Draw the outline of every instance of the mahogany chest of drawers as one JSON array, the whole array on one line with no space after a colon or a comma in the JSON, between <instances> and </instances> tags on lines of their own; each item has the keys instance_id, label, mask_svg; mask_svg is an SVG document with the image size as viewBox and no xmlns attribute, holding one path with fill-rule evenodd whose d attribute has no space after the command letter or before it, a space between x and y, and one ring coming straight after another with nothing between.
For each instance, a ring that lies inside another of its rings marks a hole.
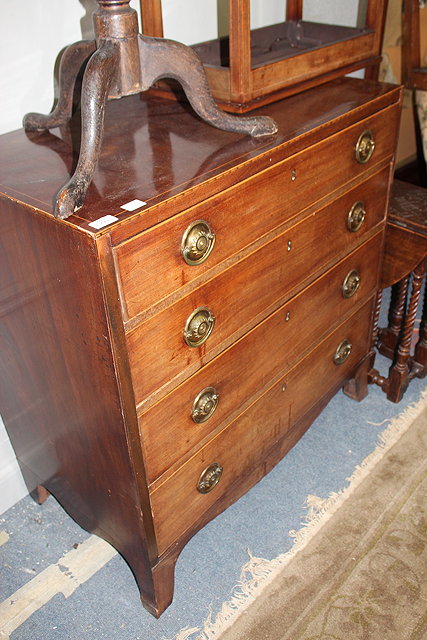
<instances>
[{"instance_id":1,"label":"mahogany chest of drawers","mask_svg":"<svg viewBox=\"0 0 427 640\"><path fill-rule=\"evenodd\" d=\"M365 396L372 341L371 329L383 247L384 226L400 111L400 88L346 77L261 109L280 124L277 136L258 140L216 130L201 122L185 105L136 96L108 103L105 139L99 164L84 207L66 221L53 219L51 199L74 168L73 127L32 136L21 131L2 136L0 147L0 324L1 360L0 409L30 490L40 484L55 496L80 525L110 541L127 560L136 576L144 606L158 616L172 600L174 564L182 547L194 533L256 483L291 448L340 386L358 400Z\"/></svg>"}]
</instances>

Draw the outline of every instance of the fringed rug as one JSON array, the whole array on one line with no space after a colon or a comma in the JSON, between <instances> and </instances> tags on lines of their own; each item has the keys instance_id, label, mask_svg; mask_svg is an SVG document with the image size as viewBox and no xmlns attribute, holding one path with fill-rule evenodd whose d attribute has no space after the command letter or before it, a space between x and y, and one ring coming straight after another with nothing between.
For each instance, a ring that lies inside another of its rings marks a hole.
<instances>
[{"instance_id":1,"label":"fringed rug","mask_svg":"<svg viewBox=\"0 0 427 640\"><path fill-rule=\"evenodd\" d=\"M382 434L378 447L354 472L346 489L324 500L309 496L307 524L298 532L293 532L295 546L291 551L271 561L252 557L242 571L241 582L231 600L225 604L214 620L208 619L203 630L185 629L177 638L197 640L332 640L415 640L427 637L427 397L426 391L420 401L393 421Z\"/></svg>"}]
</instances>

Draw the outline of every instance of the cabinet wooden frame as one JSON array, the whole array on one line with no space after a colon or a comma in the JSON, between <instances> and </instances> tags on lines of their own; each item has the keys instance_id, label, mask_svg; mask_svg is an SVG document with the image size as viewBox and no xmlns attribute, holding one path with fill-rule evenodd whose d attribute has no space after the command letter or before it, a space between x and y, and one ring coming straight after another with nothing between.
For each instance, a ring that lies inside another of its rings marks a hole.
<instances>
[{"instance_id":1,"label":"cabinet wooden frame","mask_svg":"<svg viewBox=\"0 0 427 640\"><path fill-rule=\"evenodd\" d=\"M402 61L403 81L406 87L413 89L427 90L427 67L421 65L421 60L419 0L405 0L403 7L403 18L402 25L403 29L402 56Z\"/></svg>"},{"instance_id":2,"label":"cabinet wooden frame","mask_svg":"<svg viewBox=\"0 0 427 640\"><path fill-rule=\"evenodd\" d=\"M372 362L372 330L383 251L386 209L393 165L402 94L400 87L343 77L268 107L280 128L276 137L257 142L209 127L183 104L135 95L107 102L104 147L84 206L66 221L52 216L52 193L69 176L73 159L73 146L47 132L33 137L20 130L1 136L0 183L0 272L3 280L0 289L0 410L30 491L38 484L54 495L80 526L111 543L131 566L145 607L158 617L172 601L175 563L182 549L195 533L252 487L290 450L341 386L354 399L364 398ZM190 219L207 219L217 236L210 259L197 266L186 264L179 249ZM184 342L183 327L192 310L212 305L217 324L208 342L193 350ZM190 416L194 400L207 387L216 387L221 403L209 421L197 425ZM361 165L354 154L358 139L368 129L376 142L373 157ZM224 469L216 490L202 494L197 487L208 468L216 464ZM138 391L153 365L168 368L166 379L143 395ZM342 298L342 284L353 269L362 280L353 298ZM363 201L366 215L360 228L348 226L353 203ZM155 296L138 298L131 309L128 304L132 291L148 288L150 280L160 283ZM353 344L346 361L335 363L334 354L347 342ZM270 293L258 304L267 287L257 274L268 273ZM184 366L173 368L183 348L188 358ZM153 157L155 170L149 172L142 158ZM165 335L165 317L178 327ZM122 203L133 203L140 197L138 209L129 211ZM172 284L162 281L165 271L173 270ZM292 338L310 322L298 342ZM129 342L138 335L138 353ZM315 265L306 260L312 246Z\"/></svg>"},{"instance_id":3,"label":"cabinet wooden frame","mask_svg":"<svg viewBox=\"0 0 427 640\"><path fill-rule=\"evenodd\" d=\"M229 37L201 43L193 46L203 62L212 94L223 109L234 112L245 112L255 107L277 100L361 68L366 68L366 77L376 79L378 72L387 6L387 0L367 0L365 27L359 28L303 22L303 0L288 0L284 13L286 20L282 23L250 31L250 0L229 0ZM256 47L267 47L266 43L287 39L277 35L292 25L301 25L310 32L310 39L314 37L319 41L295 55L295 49L289 46L280 54L256 55ZM148 36L163 37L162 0L140 0L143 31ZM167 83L160 83L159 88L165 92L169 89ZM223 51L228 49L228 60L223 58Z\"/></svg>"}]
</instances>

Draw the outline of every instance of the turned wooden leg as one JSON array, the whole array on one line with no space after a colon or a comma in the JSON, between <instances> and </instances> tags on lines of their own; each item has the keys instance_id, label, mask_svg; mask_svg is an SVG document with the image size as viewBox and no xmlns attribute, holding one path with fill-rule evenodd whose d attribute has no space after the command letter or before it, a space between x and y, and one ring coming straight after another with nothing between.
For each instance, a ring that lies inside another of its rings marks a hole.
<instances>
[{"instance_id":1,"label":"turned wooden leg","mask_svg":"<svg viewBox=\"0 0 427 640\"><path fill-rule=\"evenodd\" d=\"M374 349L376 347L378 340L379 328L378 323L379 325L379 318L383 296L383 289L379 289L376 296L372 328L371 349Z\"/></svg>"},{"instance_id":2,"label":"turned wooden leg","mask_svg":"<svg viewBox=\"0 0 427 640\"><path fill-rule=\"evenodd\" d=\"M389 373L387 393L387 398L393 402L399 402L403 396L409 382L409 369L408 362L410 354L410 349L413 333L415 320L420 296L424 273L424 262L417 266L413 273L412 289L403 329L402 337L397 350L397 358L395 363L390 368Z\"/></svg>"},{"instance_id":3,"label":"turned wooden leg","mask_svg":"<svg viewBox=\"0 0 427 640\"><path fill-rule=\"evenodd\" d=\"M111 41L106 41L97 49L88 62L83 79L81 108L82 120L81 149L77 166L72 177L59 191L56 197L56 203L54 213L57 218L67 218L83 205L87 189L92 179L99 156L103 133L105 108L110 85L118 63L118 45Z\"/></svg>"},{"instance_id":4,"label":"turned wooden leg","mask_svg":"<svg viewBox=\"0 0 427 640\"><path fill-rule=\"evenodd\" d=\"M345 383L343 389L344 393L348 396L357 401L361 401L368 393L368 384L372 383L372 376L378 373L374 368L376 353L375 348L378 337L378 324L383 294L383 290L379 289L376 296L372 322L371 343L371 347L369 352L359 367L354 377Z\"/></svg>"},{"instance_id":5,"label":"turned wooden leg","mask_svg":"<svg viewBox=\"0 0 427 640\"><path fill-rule=\"evenodd\" d=\"M64 52L62 56L59 71L59 97L55 108L51 113L47 115L36 113L29 113L24 116L23 125L26 131L39 131L46 130L60 126L64 124L71 118L73 102L73 94L76 78L83 64L94 52L96 48L96 41L80 41L69 46Z\"/></svg>"},{"instance_id":6,"label":"turned wooden leg","mask_svg":"<svg viewBox=\"0 0 427 640\"><path fill-rule=\"evenodd\" d=\"M416 345L413 360L413 369L416 376L422 378L427 374L427 286L424 291L424 297L423 308L420 326L419 339ZM426 275L427 265L426 263L424 266L424 280Z\"/></svg>"},{"instance_id":7,"label":"turned wooden leg","mask_svg":"<svg viewBox=\"0 0 427 640\"><path fill-rule=\"evenodd\" d=\"M383 291L381 288L377 293L374 313L371 346L371 354L373 353L371 360L371 366L368 370L367 380L367 384L375 384L379 386L384 390L387 383L387 380L379 374L378 370L374 368L376 355L375 348L377 345L379 337L379 328L378 326L382 300L383 296Z\"/></svg>"},{"instance_id":8,"label":"turned wooden leg","mask_svg":"<svg viewBox=\"0 0 427 640\"><path fill-rule=\"evenodd\" d=\"M141 75L143 90L148 90L154 82L162 78L171 78L177 80L181 85L192 107L201 118L213 126L224 130L247 134L255 137L273 134L277 132L277 126L274 120L266 116L248 117L241 117L228 114L219 109L212 97L202 63L194 51L189 47L175 41L139 35L139 44Z\"/></svg>"},{"instance_id":9,"label":"turned wooden leg","mask_svg":"<svg viewBox=\"0 0 427 640\"><path fill-rule=\"evenodd\" d=\"M389 324L387 328L381 329L379 333L378 348L379 352L384 356L390 359L394 360L396 347L397 347L401 333L403 320L405 314L407 294L410 276L408 275L397 283L390 303Z\"/></svg>"}]
</instances>

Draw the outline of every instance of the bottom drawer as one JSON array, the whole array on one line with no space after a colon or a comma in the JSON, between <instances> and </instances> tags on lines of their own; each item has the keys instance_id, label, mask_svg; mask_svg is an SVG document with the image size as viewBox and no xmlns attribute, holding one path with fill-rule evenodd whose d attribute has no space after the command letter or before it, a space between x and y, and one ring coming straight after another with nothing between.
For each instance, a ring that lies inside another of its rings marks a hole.
<instances>
[{"instance_id":1,"label":"bottom drawer","mask_svg":"<svg viewBox=\"0 0 427 640\"><path fill-rule=\"evenodd\" d=\"M245 482L245 472L263 464L263 455L323 396L333 387L349 378L357 364L369 350L370 334L371 300L333 332L280 380L266 391L261 397L201 449L162 484L153 489L151 495L152 508L159 555L163 552L224 495L231 486L235 487L240 478ZM334 358L338 345L342 345L343 363L337 363Z\"/></svg>"}]
</instances>

